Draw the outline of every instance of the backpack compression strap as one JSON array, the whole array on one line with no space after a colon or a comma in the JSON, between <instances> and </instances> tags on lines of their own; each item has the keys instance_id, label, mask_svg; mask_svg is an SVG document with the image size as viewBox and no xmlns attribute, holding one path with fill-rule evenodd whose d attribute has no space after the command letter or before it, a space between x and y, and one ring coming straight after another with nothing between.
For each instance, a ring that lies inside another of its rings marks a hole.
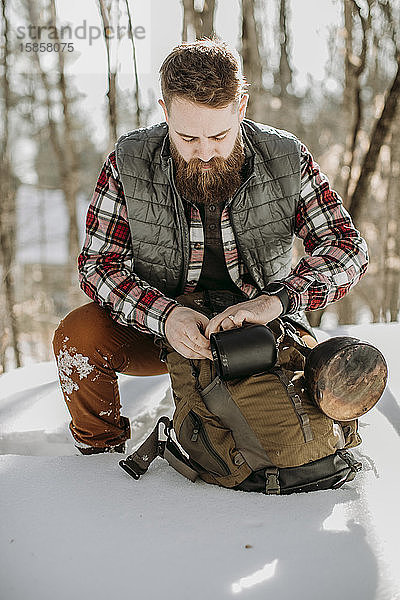
<instances>
[{"instance_id":1,"label":"backpack compression strap","mask_svg":"<svg viewBox=\"0 0 400 600\"><path fill-rule=\"evenodd\" d=\"M285 388L289 398L293 405L296 414L300 424L305 443L312 441L314 438L309 417L302 404L300 397L296 391L293 383L289 379L280 367L275 367L269 371L277 376Z\"/></svg>"},{"instance_id":2,"label":"backpack compression strap","mask_svg":"<svg viewBox=\"0 0 400 600\"><path fill-rule=\"evenodd\" d=\"M163 458L177 471L192 481L195 481L198 477L198 473L194 470L189 461L181 451L178 446L171 438L172 423L168 417L161 417L158 421L153 431L137 450L123 460L119 461L119 465L130 475L137 480L146 472L149 466L158 455ZM160 439L159 425L164 425L164 433L167 438L165 441Z\"/></svg>"}]
</instances>

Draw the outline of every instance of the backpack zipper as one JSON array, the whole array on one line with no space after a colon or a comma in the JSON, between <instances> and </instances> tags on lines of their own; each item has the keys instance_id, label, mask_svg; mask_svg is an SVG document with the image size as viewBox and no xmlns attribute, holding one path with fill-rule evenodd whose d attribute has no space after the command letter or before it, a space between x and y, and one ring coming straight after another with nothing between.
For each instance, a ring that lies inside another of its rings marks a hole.
<instances>
[{"instance_id":1,"label":"backpack zipper","mask_svg":"<svg viewBox=\"0 0 400 600\"><path fill-rule=\"evenodd\" d=\"M219 464L226 475L230 475L231 471L226 463L215 450L211 444L206 431L201 421L196 414L192 411L190 411L189 414L194 426L193 429L191 439L192 442L197 442L199 435L202 440L206 448L210 454Z\"/></svg>"}]
</instances>

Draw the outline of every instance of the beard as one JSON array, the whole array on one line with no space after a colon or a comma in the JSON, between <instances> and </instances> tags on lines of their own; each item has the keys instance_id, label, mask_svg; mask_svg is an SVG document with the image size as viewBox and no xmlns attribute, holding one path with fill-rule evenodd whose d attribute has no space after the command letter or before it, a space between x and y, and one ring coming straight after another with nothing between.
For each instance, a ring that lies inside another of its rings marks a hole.
<instances>
[{"instance_id":1,"label":"beard","mask_svg":"<svg viewBox=\"0 0 400 600\"><path fill-rule=\"evenodd\" d=\"M186 162L180 154L172 140L170 139L171 154L175 165L175 177L177 189L181 196L197 204L221 203L231 197L241 184L241 171L245 158L240 128L233 148L228 158L215 157L206 163L210 168L206 170L202 168L205 163L200 159L194 158Z\"/></svg>"}]
</instances>

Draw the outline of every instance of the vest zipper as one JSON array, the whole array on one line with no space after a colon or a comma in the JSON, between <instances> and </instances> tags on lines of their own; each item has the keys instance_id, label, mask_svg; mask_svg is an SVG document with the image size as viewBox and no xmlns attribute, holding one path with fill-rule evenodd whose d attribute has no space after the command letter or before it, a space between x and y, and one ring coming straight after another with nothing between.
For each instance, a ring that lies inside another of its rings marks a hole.
<instances>
[{"instance_id":1,"label":"vest zipper","mask_svg":"<svg viewBox=\"0 0 400 600\"><path fill-rule=\"evenodd\" d=\"M247 185L248 183L256 174L254 172L249 175L249 176L239 187L233 195L227 202L225 206L225 208L227 208L239 194Z\"/></svg>"},{"instance_id":2,"label":"vest zipper","mask_svg":"<svg viewBox=\"0 0 400 600\"><path fill-rule=\"evenodd\" d=\"M225 208L229 208L233 201L239 194L247 185L250 180L256 176L254 172L249 175L249 176L241 185L236 191L228 202L226 203ZM235 227L232 218L230 218L230 224L232 228L234 235L235 242L238 250L238 254L241 256L243 261L245 261L244 257L245 255L242 251ZM257 285L257 280L245 262L247 268L250 274Z\"/></svg>"},{"instance_id":3,"label":"vest zipper","mask_svg":"<svg viewBox=\"0 0 400 600\"><path fill-rule=\"evenodd\" d=\"M185 226L186 220L185 214L183 214L184 219L182 223L180 218L178 218L179 228L180 228L183 248L183 278L182 280L183 284L181 287L180 293L183 293L186 284L189 265L190 245L189 232ZM174 194L176 199L182 201L181 197L177 190L173 176L172 172L172 168L173 160L171 156L168 162L169 168L168 172L171 185ZM178 209L178 217L180 217L180 212ZM188 252L184 251L188 248Z\"/></svg>"},{"instance_id":4,"label":"vest zipper","mask_svg":"<svg viewBox=\"0 0 400 600\"><path fill-rule=\"evenodd\" d=\"M223 471L228 476L231 472L228 466L225 462L215 450L211 444L203 424L196 414L192 411L190 411L189 414L192 421L194 425L191 440L192 441L197 443L199 435L206 448L211 455L221 467Z\"/></svg>"}]
</instances>

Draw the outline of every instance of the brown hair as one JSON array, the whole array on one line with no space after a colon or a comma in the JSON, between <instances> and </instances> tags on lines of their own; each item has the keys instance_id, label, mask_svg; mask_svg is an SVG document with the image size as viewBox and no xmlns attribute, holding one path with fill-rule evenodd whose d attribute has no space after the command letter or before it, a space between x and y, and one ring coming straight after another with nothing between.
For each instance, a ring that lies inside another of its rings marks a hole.
<instances>
[{"instance_id":1,"label":"brown hair","mask_svg":"<svg viewBox=\"0 0 400 600\"><path fill-rule=\"evenodd\" d=\"M176 96L190 101L208 105L214 108L223 108L234 102L238 102L242 94L246 92L247 84L242 74L239 55L223 41L205 38L192 43L183 43L173 49L163 62L160 69L161 89L165 104L169 109L172 99Z\"/></svg>"}]
</instances>

